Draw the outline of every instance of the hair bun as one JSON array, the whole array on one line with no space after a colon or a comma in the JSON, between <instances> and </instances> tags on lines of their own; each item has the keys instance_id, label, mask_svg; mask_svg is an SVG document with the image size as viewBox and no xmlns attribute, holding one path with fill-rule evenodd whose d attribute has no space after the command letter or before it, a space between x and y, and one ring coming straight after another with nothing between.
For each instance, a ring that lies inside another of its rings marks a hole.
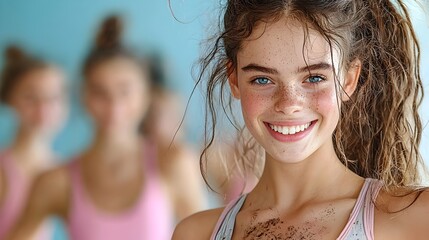
<instances>
[{"instance_id":1,"label":"hair bun","mask_svg":"<svg viewBox=\"0 0 429 240\"><path fill-rule=\"evenodd\" d=\"M26 59L26 54L18 47L14 45L11 45L13 46L9 46L5 51L5 54L6 62L10 64L10 63L14 63L20 61L21 61L24 59Z\"/></svg>"},{"instance_id":2,"label":"hair bun","mask_svg":"<svg viewBox=\"0 0 429 240\"><path fill-rule=\"evenodd\" d=\"M96 41L96 49L110 49L117 48L121 46L121 40L123 27L122 20L117 16L113 15L106 18L102 24L101 28L98 34Z\"/></svg>"}]
</instances>

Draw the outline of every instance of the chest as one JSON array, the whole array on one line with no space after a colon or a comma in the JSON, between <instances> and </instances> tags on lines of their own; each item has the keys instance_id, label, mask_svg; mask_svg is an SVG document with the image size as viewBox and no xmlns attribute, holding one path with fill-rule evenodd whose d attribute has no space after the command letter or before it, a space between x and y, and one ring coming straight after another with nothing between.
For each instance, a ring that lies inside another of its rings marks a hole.
<instances>
[{"instance_id":1,"label":"chest","mask_svg":"<svg viewBox=\"0 0 429 240\"><path fill-rule=\"evenodd\" d=\"M142 168L139 170L122 177L116 177L108 174L109 171L100 171L102 170L95 171L90 174L86 171L82 171L81 180L81 194L98 209L101 209L106 212L121 212L135 205L139 200L147 185L147 181Z\"/></svg>"},{"instance_id":2,"label":"chest","mask_svg":"<svg viewBox=\"0 0 429 240\"><path fill-rule=\"evenodd\" d=\"M340 201L335 203L325 203L314 206L301 208L286 214L274 209L246 211L240 212L237 216L232 239L258 240L271 239L291 239L310 240L337 239L342 233L350 219L351 213L355 202L352 199Z\"/></svg>"}]
</instances>

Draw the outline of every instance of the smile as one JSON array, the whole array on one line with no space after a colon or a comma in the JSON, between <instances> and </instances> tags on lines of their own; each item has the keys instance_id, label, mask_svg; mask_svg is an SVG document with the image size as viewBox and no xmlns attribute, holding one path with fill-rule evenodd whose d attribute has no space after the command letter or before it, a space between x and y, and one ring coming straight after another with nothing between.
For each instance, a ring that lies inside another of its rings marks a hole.
<instances>
[{"instance_id":1,"label":"smile","mask_svg":"<svg viewBox=\"0 0 429 240\"><path fill-rule=\"evenodd\" d=\"M276 132L280 133L284 135L293 135L300 132L305 131L311 124L310 122L305 124L294 126L281 126L269 124L269 127Z\"/></svg>"}]
</instances>

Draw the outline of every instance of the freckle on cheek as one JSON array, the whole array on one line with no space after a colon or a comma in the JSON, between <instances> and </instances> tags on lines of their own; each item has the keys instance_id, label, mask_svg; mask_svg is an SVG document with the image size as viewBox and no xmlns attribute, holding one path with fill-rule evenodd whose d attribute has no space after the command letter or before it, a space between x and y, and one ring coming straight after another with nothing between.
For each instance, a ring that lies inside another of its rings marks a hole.
<instances>
[{"instance_id":1,"label":"freckle on cheek","mask_svg":"<svg viewBox=\"0 0 429 240\"><path fill-rule=\"evenodd\" d=\"M314 99L314 103L313 104L315 105L316 111L319 111L320 107L320 105L319 101L317 97L317 94L315 93L312 94L312 99Z\"/></svg>"}]
</instances>

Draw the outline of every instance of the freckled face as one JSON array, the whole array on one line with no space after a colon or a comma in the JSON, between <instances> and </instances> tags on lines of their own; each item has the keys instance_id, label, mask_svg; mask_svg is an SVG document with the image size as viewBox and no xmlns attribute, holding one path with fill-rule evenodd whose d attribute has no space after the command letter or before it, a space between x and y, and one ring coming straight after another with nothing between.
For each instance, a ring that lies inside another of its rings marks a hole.
<instances>
[{"instance_id":1,"label":"freckled face","mask_svg":"<svg viewBox=\"0 0 429 240\"><path fill-rule=\"evenodd\" d=\"M315 152L327 145L332 151L332 135L339 118L339 95L336 90L333 66L337 68L339 61L335 50L332 57L328 43L315 31L309 31L306 41L303 27L296 21L284 18L277 22L266 25L260 24L255 28L248 40L243 42L237 57L237 67L230 80L232 91L235 97L241 100L242 112L246 126L259 143L264 147L268 155L279 161L292 163L301 161L307 158Z\"/></svg>"}]
</instances>

